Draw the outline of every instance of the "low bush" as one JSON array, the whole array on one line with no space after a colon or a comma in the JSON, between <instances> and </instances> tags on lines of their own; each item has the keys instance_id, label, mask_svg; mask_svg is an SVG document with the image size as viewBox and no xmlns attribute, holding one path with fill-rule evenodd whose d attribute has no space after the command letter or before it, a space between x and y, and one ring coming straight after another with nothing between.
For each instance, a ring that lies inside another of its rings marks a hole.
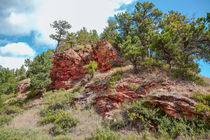
<instances>
[{"instance_id":1,"label":"low bush","mask_svg":"<svg viewBox=\"0 0 210 140\"><path fill-rule=\"evenodd\" d=\"M199 91L195 91L192 95L191 98L195 99L198 103L197 103L195 107L196 111L200 112L205 113L210 111L210 94L203 94L203 93Z\"/></svg>"},{"instance_id":2,"label":"low bush","mask_svg":"<svg viewBox=\"0 0 210 140\"><path fill-rule=\"evenodd\" d=\"M56 118L54 122L54 126L51 128L50 133L54 135L67 134L65 133L70 132L71 128L76 126L79 122L79 120L78 119L73 117L70 112L67 112L61 111L57 118Z\"/></svg>"},{"instance_id":3,"label":"low bush","mask_svg":"<svg viewBox=\"0 0 210 140\"><path fill-rule=\"evenodd\" d=\"M175 138L178 136L198 136L206 133L210 131L210 126L207 122L200 119L199 118L192 121L187 120L182 117L181 117L177 119L173 117L171 117L167 115L162 111L158 108L154 108L156 107L148 104L143 101L136 101L126 110L128 119L135 124L137 124L135 125L141 129L138 130L143 130L148 129L152 130L156 129L157 133L161 136L164 136L170 138Z\"/></svg>"},{"instance_id":4,"label":"low bush","mask_svg":"<svg viewBox=\"0 0 210 140\"><path fill-rule=\"evenodd\" d=\"M54 125L50 131L51 134L53 135L57 135L64 134L70 131L72 127L76 126L79 121L78 119L73 117L70 112L67 112L61 109L55 110L51 110L47 109L49 110L45 111L45 116L41 118L40 123L43 124L53 123Z\"/></svg>"},{"instance_id":5,"label":"low bush","mask_svg":"<svg viewBox=\"0 0 210 140\"><path fill-rule=\"evenodd\" d=\"M0 127L6 124L10 124L8 123L13 119L13 115L11 115L1 114L0 117Z\"/></svg>"},{"instance_id":6,"label":"low bush","mask_svg":"<svg viewBox=\"0 0 210 140\"><path fill-rule=\"evenodd\" d=\"M140 61L138 65L145 68L152 68L156 67L163 68L168 68L169 67L168 64L165 63L160 60L157 60L153 58L146 57L144 60L145 61Z\"/></svg>"},{"instance_id":7,"label":"low bush","mask_svg":"<svg viewBox=\"0 0 210 140\"><path fill-rule=\"evenodd\" d=\"M135 91L141 86L138 84L130 84L129 87L131 90Z\"/></svg>"},{"instance_id":8,"label":"low bush","mask_svg":"<svg viewBox=\"0 0 210 140\"><path fill-rule=\"evenodd\" d=\"M184 71L180 69L176 68L174 68L170 71L172 71L172 77L177 79L178 78L183 80L195 82L197 85L207 86L207 85L203 79L196 74L196 73L189 70Z\"/></svg>"},{"instance_id":9,"label":"low bush","mask_svg":"<svg viewBox=\"0 0 210 140\"><path fill-rule=\"evenodd\" d=\"M121 138L120 134L116 132L114 132L108 129L98 129L93 133L92 133L90 138L85 138L85 140L120 140Z\"/></svg>"},{"instance_id":10,"label":"low bush","mask_svg":"<svg viewBox=\"0 0 210 140\"><path fill-rule=\"evenodd\" d=\"M0 95L0 110L3 106L3 100Z\"/></svg>"},{"instance_id":11,"label":"low bush","mask_svg":"<svg viewBox=\"0 0 210 140\"><path fill-rule=\"evenodd\" d=\"M0 109L0 126L2 126L6 124L10 124L8 123L19 113L23 111L23 109L21 107L12 105L13 106L5 105L1 108Z\"/></svg>"},{"instance_id":12,"label":"low bush","mask_svg":"<svg viewBox=\"0 0 210 140\"><path fill-rule=\"evenodd\" d=\"M123 78L123 71L122 70L118 70L112 74L109 81L108 80L108 85L111 85L109 86L114 87L115 86L115 82Z\"/></svg>"},{"instance_id":13,"label":"low bush","mask_svg":"<svg viewBox=\"0 0 210 140\"><path fill-rule=\"evenodd\" d=\"M47 92L44 97L44 101L50 104L48 105L50 106L65 106L72 103L72 99L74 98L77 93L78 92L69 92L64 90L60 90L56 92Z\"/></svg>"},{"instance_id":14,"label":"low bush","mask_svg":"<svg viewBox=\"0 0 210 140\"><path fill-rule=\"evenodd\" d=\"M111 121L104 121L104 126L110 128L112 130L118 130L124 128L127 124L125 120L124 119L121 114L117 113L112 116L113 118L113 120Z\"/></svg>"}]
</instances>

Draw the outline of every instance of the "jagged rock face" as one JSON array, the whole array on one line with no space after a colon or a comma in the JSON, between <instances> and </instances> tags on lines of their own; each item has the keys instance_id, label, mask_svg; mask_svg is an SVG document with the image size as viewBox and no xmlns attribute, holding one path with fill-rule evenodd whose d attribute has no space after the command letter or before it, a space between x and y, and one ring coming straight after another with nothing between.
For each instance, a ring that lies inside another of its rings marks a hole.
<instances>
[{"instance_id":1,"label":"jagged rock face","mask_svg":"<svg viewBox=\"0 0 210 140\"><path fill-rule=\"evenodd\" d=\"M161 109L167 114L170 116L178 118L179 117L182 115L187 119L189 120L193 120L193 117L198 116L205 118L209 121L207 118L210 116L210 112L203 113L197 112L195 109L195 105L196 107L197 102L196 102L192 99L186 96L182 95L178 95L162 94L157 94L155 95L149 95L142 97L144 98L148 98L150 99L146 102L153 104L157 106Z\"/></svg>"},{"instance_id":2,"label":"jagged rock face","mask_svg":"<svg viewBox=\"0 0 210 140\"><path fill-rule=\"evenodd\" d=\"M31 86L30 85L30 78L26 79L25 79L19 82L17 88L17 92L22 93L24 93L26 91L27 87Z\"/></svg>"},{"instance_id":3,"label":"jagged rock face","mask_svg":"<svg viewBox=\"0 0 210 140\"><path fill-rule=\"evenodd\" d=\"M126 101L133 101L133 100L142 98L142 95L146 95L152 88L162 88L166 87L166 91L167 89L168 91L167 86L171 85L171 83L160 83L156 81L146 82L147 83L142 83L141 79L135 78L137 79L133 79L127 78L129 79L123 79L119 81L115 88L114 93L110 93L108 90L105 92L109 94L107 94L96 96L94 100L96 101L95 105L94 106L97 112L103 116L106 116L106 114L115 109L118 109L120 104L122 104ZM102 88L101 84L98 88L98 84L87 87L97 93L103 92L106 91ZM133 84L139 84L141 83L143 84L136 89L132 89L130 85ZM106 83L103 87L106 89Z\"/></svg>"},{"instance_id":4,"label":"jagged rock face","mask_svg":"<svg viewBox=\"0 0 210 140\"><path fill-rule=\"evenodd\" d=\"M83 48L85 49L80 49L80 50L76 47L69 48L69 49L61 53L56 53L54 56L53 63L53 67L51 71L51 73L52 85L54 89L58 89L62 88L69 89L73 87L75 83L77 83L81 78L85 77L85 70L83 66L88 64L92 60L96 61L98 64L97 70L101 72L105 72L115 66L113 65L116 64L120 64L120 60L115 49L114 49L110 43L105 40L101 41L100 41L93 45L88 45Z\"/></svg>"}]
</instances>

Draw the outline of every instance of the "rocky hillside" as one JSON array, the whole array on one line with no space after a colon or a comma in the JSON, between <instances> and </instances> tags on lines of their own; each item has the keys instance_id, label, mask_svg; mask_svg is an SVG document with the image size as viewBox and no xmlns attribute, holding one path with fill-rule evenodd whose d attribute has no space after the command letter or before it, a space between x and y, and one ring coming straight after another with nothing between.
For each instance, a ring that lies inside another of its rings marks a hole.
<instances>
[{"instance_id":1,"label":"rocky hillside","mask_svg":"<svg viewBox=\"0 0 210 140\"><path fill-rule=\"evenodd\" d=\"M146 73L133 74L132 70L132 66L126 71L120 68L118 70L112 71L110 75L100 76L101 77L96 76L92 79L87 79L85 76L85 68L82 67L88 64L91 60L95 60L98 65L97 69L100 73L104 73L120 64L120 60L119 56L114 48L110 43L105 40L102 41L100 41L93 45L88 45L81 49L78 49L78 47L74 47L70 48L65 51L60 53L56 53L53 60L53 67L51 73L53 89L62 89L60 88L71 89L75 85L84 87L79 96L74 99L75 103L80 102L84 103L95 101L93 105L97 113L101 115L106 118L111 118L112 111L120 108L120 105L127 101L131 102L137 99L149 98L148 102L157 106L170 116L177 117L177 118L182 115L191 121L193 116L204 116L209 117L210 112L200 113L194 111L195 105L196 107L196 102L190 98L190 94L198 90L195 84L191 84L186 82L175 80L171 80L167 75L165 70L165 75L158 70L154 74ZM201 91L207 93L210 91ZM154 95L149 94L153 92Z\"/></svg>"},{"instance_id":2,"label":"rocky hillside","mask_svg":"<svg viewBox=\"0 0 210 140\"><path fill-rule=\"evenodd\" d=\"M0 132L0 138L5 137L17 138L18 139L25 136L36 139L89 139L104 140L137 139L186 139L190 137L197 139L209 139L208 133L210 129L210 116L209 101L210 90L209 86L201 86L191 82L173 78L169 75L169 71L164 67L158 67L142 69L135 73L133 66L128 63L124 63L124 66L120 65L123 61L114 48L109 42L102 40L93 45L87 45L81 48L77 47L72 47L62 52L55 54L53 58L53 65L50 76L52 81L53 91L49 91L45 93L39 99L29 98L30 92L26 90L30 83L30 79L23 80L19 84L18 89L22 94L7 97L7 100L4 102L5 106L1 111L2 118L6 116L11 118L7 120L0 118L0 120L6 124ZM89 77L85 72L87 70L83 67L93 60L97 63L96 72L93 77Z\"/></svg>"}]
</instances>

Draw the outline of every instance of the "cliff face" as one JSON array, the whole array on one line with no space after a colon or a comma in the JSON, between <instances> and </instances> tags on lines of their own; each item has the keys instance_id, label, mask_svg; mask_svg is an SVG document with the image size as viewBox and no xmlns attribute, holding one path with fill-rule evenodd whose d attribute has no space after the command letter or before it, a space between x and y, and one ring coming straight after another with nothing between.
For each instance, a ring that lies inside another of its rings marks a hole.
<instances>
[{"instance_id":1,"label":"cliff face","mask_svg":"<svg viewBox=\"0 0 210 140\"><path fill-rule=\"evenodd\" d=\"M102 40L93 45L88 45L81 49L78 49L78 47L73 47L61 53L57 53L54 55L53 62L53 67L51 71L51 73L52 85L54 89L58 89L62 88L69 89L73 87L81 78L85 77L85 70L83 66L88 64L92 60L96 61L98 64L97 70L101 72L105 72L109 70L115 66L116 64L120 64L120 59L119 59L116 51L110 43L105 40Z\"/></svg>"}]
</instances>

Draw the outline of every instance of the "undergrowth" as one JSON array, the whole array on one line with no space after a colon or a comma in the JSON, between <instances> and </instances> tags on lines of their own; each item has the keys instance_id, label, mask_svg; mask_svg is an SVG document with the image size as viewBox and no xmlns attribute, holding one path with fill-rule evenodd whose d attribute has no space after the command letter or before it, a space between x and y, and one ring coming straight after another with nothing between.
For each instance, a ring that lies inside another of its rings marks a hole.
<instances>
[{"instance_id":1,"label":"undergrowth","mask_svg":"<svg viewBox=\"0 0 210 140\"><path fill-rule=\"evenodd\" d=\"M178 136L199 136L209 132L210 128L210 127L209 123L198 118L193 121L190 121L182 117L181 117L177 119L173 117L171 117L167 115L162 111L158 108L155 108L155 107L148 104L143 101L135 101L130 107L125 109L126 111L128 121L138 128L138 130L142 131L145 130L156 130L156 131L159 136L162 136L174 139Z\"/></svg>"},{"instance_id":2,"label":"undergrowth","mask_svg":"<svg viewBox=\"0 0 210 140\"><path fill-rule=\"evenodd\" d=\"M108 84L110 87L114 87L116 83L116 81L118 81L123 78L123 71L122 70L118 70L112 74L109 81L108 80Z\"/></svg>"},{"instance_id":3,"label":"undergrowth","mask_svg":"<svg viewBox=\"0 0 210 140\"><path fill-rule=\"evenodd\" d=\"M24 111L26 108L27 110L26 104L19 99L16 99L15 95L16 97L18 94L17 95L13 94L9 95L4 95L1 97L0 114L0 126L8 125L12 119L20 113ZM8 103L6 104L2 104L7 100L9 99Z\"/></svg>"},{"instance_id":4,"label":"undergrowth","mask_svg":"<svg viewBox=\"0 0 210 140\"><path fill-rule=\"evenodd\" d=\"M91 137L87 138L84 139L86 140L120 140L121 138L120 134L116 132L114 132L109 129L97 129L93 134L92 132Z\"/></svg>"},{"instance_id":5,"label":"undergrowth","mask_svg":"<svg viewBox=\"0 0 210 140\"><path fill-rule=\"evenodd\" d=\"M197 103L195 107L196 111L203 113L206 113L210 111L210 94L203 94L203 93L199 91L195 91L192 95L191 98L195 99L198 103ZM208 119L210 119L209 117Z\"/></svg>"},{"instance_id":6,"label":"undergrowth","mask_svg":"<svg viewBox=\"0 0 210 140\"><path fill-rule=\"evenodd\" d=\"M72 103L73 99L77 93L74 93L66 91L60 90L55 93L49 92L45 95L44 100L45 102L49 103L49 105L43 108L41 112L41 118L39 122L41 124L47 124L52 123L53 125L53 126L50 130L50 134L55 135L65 134L71 131L71 128L76 126L79 122L79 119L76 118L72 116L71 112L69 111L72 107Z\"/></svg>"}]
</instances>

